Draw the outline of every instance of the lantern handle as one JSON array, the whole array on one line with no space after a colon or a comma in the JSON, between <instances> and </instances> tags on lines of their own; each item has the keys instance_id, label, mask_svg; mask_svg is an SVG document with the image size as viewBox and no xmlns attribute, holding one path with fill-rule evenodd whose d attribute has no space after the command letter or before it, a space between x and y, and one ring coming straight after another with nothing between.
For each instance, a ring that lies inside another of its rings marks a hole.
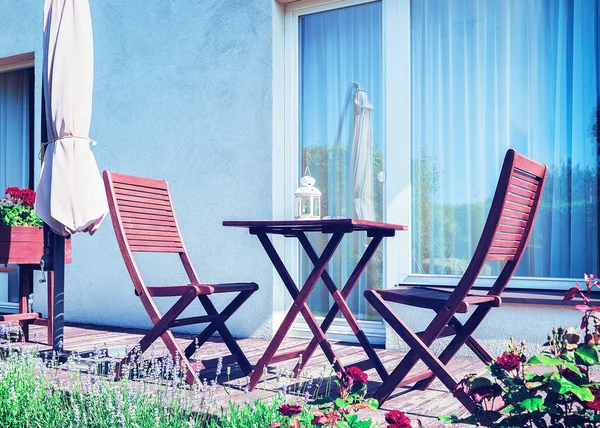
<instances>
[{"instance_id":1,"label":"lantern handle","mask_svg":"<svg viewBox=\"0 0 600 428\"><path fill-rule=\"evenodd\" d=\"M309 167L307 166L306 165L304 172L304 176L311 176Z\"/></svg>"}]
</instances>

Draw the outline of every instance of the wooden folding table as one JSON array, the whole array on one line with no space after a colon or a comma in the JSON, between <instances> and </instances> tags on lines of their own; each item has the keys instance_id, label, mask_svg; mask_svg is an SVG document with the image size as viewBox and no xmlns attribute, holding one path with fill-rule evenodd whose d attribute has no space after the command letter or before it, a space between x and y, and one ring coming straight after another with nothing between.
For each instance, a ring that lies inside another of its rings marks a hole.
<instances>
[{"instance_id":1,"label":"wooden folding table","mask_svg":"<svg viewBox=\"0 0 600 428\"><path fill-rule=\"evenodd\" d=\"M375 352L348 306L346 300L361 275L384 238L394 236L397 230L407 230L406 226L369 221L350 219L331 219L327 220L241 221L223 221L224 226L248 228L251 235L257 236L288 291L294 300L281 325L263 355L257 363L251 377L249 386L250 390L254 389L262 376L264 367L286 360L302 358L295 368L295 375L299 374L319 345L327 358L335 366L336 372L345 370L333 350L325 335L337 315L341 311L361 345L381 376L385 376L386 372L379 359L375 357ZM366 232L370 240L365 250L341 291L326 270L328 264L344 236L356 232ZM280 235L297 239L314 267L302 287L298 288L268 236L270 234ZM275 354L298 314L302 315L313 334L313 338L307 348ZM306 303L320 277L333 297L334 303L320 326ZM309 241L306 233L319 233L331 235L321 255L318 254Z\"/></svg>"}]
</instances>

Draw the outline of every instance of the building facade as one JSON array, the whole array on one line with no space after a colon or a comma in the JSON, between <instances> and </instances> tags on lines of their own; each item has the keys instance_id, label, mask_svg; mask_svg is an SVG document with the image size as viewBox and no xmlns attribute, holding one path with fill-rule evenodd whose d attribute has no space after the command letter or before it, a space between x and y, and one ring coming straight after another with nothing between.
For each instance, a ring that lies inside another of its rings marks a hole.
<instances>
[{"instance_id":1,"label":"building facade","mask_svg":"<svg viewBox=\"0 0 600 428\"><path fill-rule=\"evenodd\" d=\"M369 218L409 225L409 231L386 241L349 300L373 342L402 347L361 296L365 287L391 287L400 281L455 284L469 261L485 219L504 153L509 147L549 165L550 176L532 240L511 287L547 293L568 288L585 272L598 274L598 143L595 125L600 94L600 8L595 0L564 2L545 1L313 0L281 2L273 0L227 0L128 2L90 0L94 36L95 70L91 137L99 144L93 148L100 169L168 180L182 233L203 282L255 281L261 288L229 323L236 336L270 338L291 302L258 241L243 230L221 227L222 220L293 218L293 194L307 165L323 193L323 216L357 217L355 157L352 153L357 133L356 93L365 92L370 105ZM36 152L42 140L42 3L32 0L0 0L0 185L35 186L40 167ZM133 291L108 218L95 235L73 236L73 263L66 269L65 314L67 321L149 328L149 320ZM541 343L553 325L576 325L578 315L569 308L555 305L528 305L526 299L491 312L478 335L500 351L510 334ZM181 284L186 278L174 259L145 254L138 261L149 284ZM344 243L329 272L339 282L344 282L365 243L359 238ZM309 266L292 241L273 241L296 277L306 276ZM316 316L323 316L332 301L322 286L309 301ZM36 284L33 307L45 312L44 286ZM499 265L486 268L480 286L488 286ZM13 277L6 279L5 307L13 300ZM424 323L423 311L402 312L417 325ZM334 335L346 339L347 327L341 321L333 326ZM298 321L293 333L306 335L306 328Z\"/></svg>"}]
</instances>

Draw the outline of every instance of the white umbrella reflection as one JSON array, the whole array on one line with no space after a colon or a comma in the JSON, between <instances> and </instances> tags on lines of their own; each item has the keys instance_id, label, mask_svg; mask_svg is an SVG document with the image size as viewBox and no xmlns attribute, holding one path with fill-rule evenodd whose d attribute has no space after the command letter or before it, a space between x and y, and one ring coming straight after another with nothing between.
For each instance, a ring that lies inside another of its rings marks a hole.
<instances>
[{"instance_id":1,"label":"white umbrella reflection","mask_svg":"<svg viewBox=\"0 0 600 428\"><path fill-rule=\"evenodd\" d=\"M367 220L375 220L375 214L373 198L373 159L372 144L373 138L372 134L371 113L373 109L373 105L368 100L367 93L363 90L359 88L354 98L354 125L352 151L352 157L354 185L354 201L355 213L358 219Z\"/></svg>"}]
</instances>

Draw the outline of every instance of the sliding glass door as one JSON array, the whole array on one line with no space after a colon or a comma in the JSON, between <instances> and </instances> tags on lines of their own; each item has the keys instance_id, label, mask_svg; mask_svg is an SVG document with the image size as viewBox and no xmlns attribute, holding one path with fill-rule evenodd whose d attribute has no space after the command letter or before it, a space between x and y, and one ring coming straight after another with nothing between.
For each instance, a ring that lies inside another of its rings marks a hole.
<instances>
[{"instance_id":1,"label":"sliding glass door","mask_svg":"<svg viewBox=\"0 0 600 428\"><path fill-rule=\"evenodd\" d=\"M299 103L298 169L303 172L307 166L316 181L316 185L322 192L322 216L383 220L383 163L385 154L383 136L382 39L382 6L380 1L304 15L299 18L299 45L298 49ZM365 288L383 288L383 256L380 248L348 300L358 319L378 319L374 311L369 310L362 295ZM366 238L355 234L346 237L329 265L328 272L337 284L343 285L366 247ZM317 316L324 316L333 303L322 280L309 299L309 305ZM301 277L306 278L313 266L305 256L300 262ZM328 241L326 236L313 236L313 245L320 251Z\"/></svg>"}]
</instances>

